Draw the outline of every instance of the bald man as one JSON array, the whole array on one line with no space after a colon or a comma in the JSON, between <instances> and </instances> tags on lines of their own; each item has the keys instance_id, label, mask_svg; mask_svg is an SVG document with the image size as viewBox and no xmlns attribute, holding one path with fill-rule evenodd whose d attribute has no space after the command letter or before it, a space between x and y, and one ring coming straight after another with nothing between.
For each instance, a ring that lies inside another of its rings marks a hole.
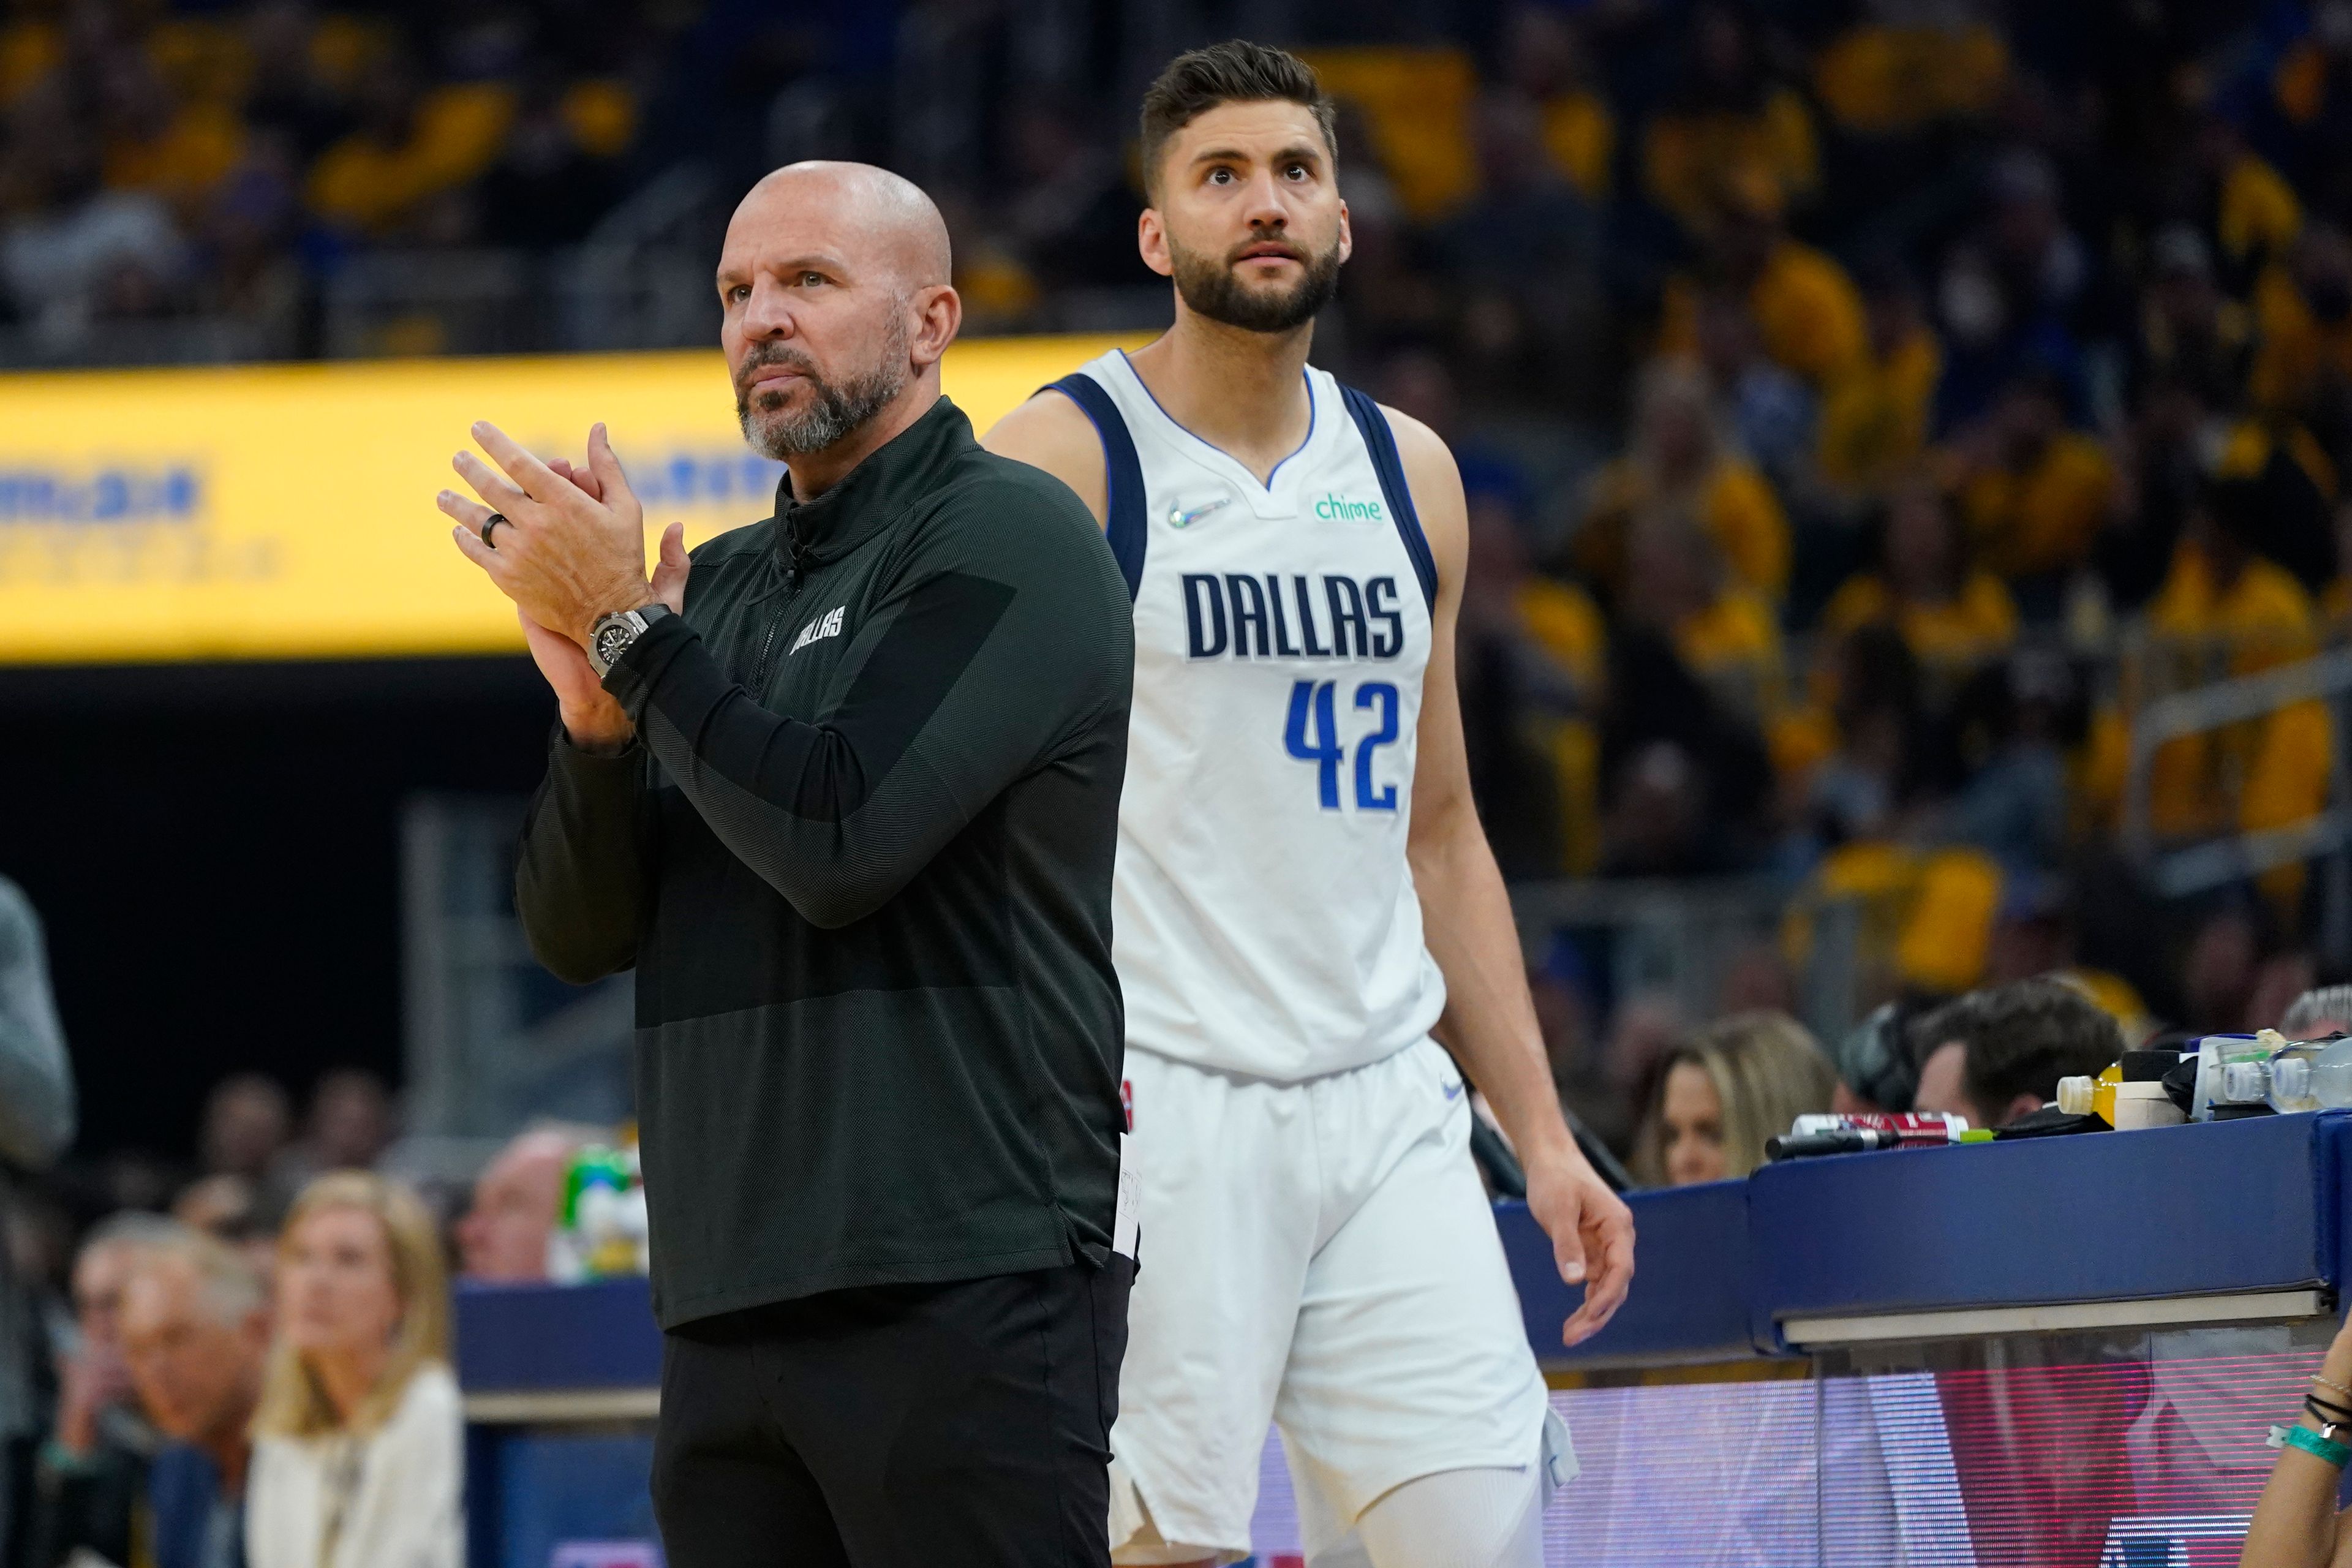
<instances>
[{"instance_id":1,"label":"bald man","mask_svg":"<svg viewBox=\"0 0 2352 1568\"><path fill-rule=\"evenodd\" d=\"M986 453L940 387L939 363L961 319L940 216L915 187L871 167L816 163L768 175L734 213L717 272L724 347L746 440L787 465L773 515L684 553L673 526L647 579L641 510L600 425L583 472L538 459L486 423L456 466L480 500L442 494L458 544L514 602L559 708L546 781L530 808L517 879L518 908L536 953L570 982L636 970L636 1084L657 1313L668 1334L653 1496L673 1566L1107 1563L1108 1448L1133 1253L1118 1223L1121 1008L1110 952L1110 891L1133 652L1124 579L1084 503L1043 471Z\"/></svg>"}]
</instances>

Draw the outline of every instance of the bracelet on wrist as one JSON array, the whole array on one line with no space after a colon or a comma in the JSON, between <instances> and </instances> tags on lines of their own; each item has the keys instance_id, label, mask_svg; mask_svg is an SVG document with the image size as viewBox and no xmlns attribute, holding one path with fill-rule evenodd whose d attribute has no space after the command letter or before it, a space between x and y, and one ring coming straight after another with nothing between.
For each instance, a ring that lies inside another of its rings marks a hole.
<instances>
[{"instance_id":1,"label":"bracelet on wrist","mask_svg":"<svg viewBox=\"0 0 2352 1568\"><path fill-rule=\"evenodd\" d=\"M2294 1447L2308 1453L2340 1470L2352 1461L2352 1447L2299 1426L2273 1426L2267 1446L2277 1448Z\"/></svg>"},{"instance_id":2,"label":"bracelet on wrist","mask_svg":"<svg viewBox=\"0 0 2352 1568\"><path fill-rule=\"evenodd\" d=\"M2352 1387L2327 1378L2323 1373L2315 1372L2310 1377L2310 1381L2343 1394L2348 1398L2352 1398Z\"/></svg>"}]
</instances>

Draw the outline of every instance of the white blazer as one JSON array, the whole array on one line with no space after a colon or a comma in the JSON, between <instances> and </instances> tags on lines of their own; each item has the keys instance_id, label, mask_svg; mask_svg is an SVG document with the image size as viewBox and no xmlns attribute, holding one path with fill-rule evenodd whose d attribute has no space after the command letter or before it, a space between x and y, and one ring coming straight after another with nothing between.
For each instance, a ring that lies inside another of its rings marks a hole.
<instances>
[{"instance_id":1,"label":"white blazer","mask_svg":"<svg viewBox=\"0 0 2352 1568\"><path fill-rule=\"evenodd\" d=\"M247 1568L464 1568L462 1409L457 1385L446 1365L430 1362L415 1373L389 1420L364 1439L340 1434L304 1438L263 1436L255 1443L245 1511ZM326 1535L339 1510L341 1517L331 1549Z\"/></svg>"}]
</instances>

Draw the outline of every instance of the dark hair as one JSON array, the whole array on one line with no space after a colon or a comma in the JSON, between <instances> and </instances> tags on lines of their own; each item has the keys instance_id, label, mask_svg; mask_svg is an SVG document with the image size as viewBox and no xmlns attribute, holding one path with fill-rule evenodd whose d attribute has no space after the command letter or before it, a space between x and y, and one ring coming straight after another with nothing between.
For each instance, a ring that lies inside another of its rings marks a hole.
<instances>
[{"instance_id":1,"label":"dark hair","mask_svg":"<svg viewBox=\"0 0 2352 1568\"><path fill-rule=\"evenodd\" d=\"M2032 1094L2045 1102L2055 1098L2058 1079L2067 1076L2095 1076L2117 1060L2126 1045L2116 1021L2074 986L2046 975L1974 991L1925 1016L1913 1028L1914 1055L1921 1061L1944 1044L1958 1040L1965 1047L1964 1089L1971 1103L1996 1115L2020 1094Z\"/></svg>"},{"instance_id":2,"label":"dark hair","mask_svg":"<svg viewBox=\"0 0 2352 1568\"><path fill-rule=\"evenodd\" d=\"M1235 39L1183 53L1171 61L1144 94L1140 121L1141 164L1147 190L1157 196L1160 163L1168 140L1205 111L1225 103L1275 100L1292 101L1311 110L1328 151L1337 158L1336 106L1310 66L1287 51L1240 39Z\"/></svg>"}]
</instances>

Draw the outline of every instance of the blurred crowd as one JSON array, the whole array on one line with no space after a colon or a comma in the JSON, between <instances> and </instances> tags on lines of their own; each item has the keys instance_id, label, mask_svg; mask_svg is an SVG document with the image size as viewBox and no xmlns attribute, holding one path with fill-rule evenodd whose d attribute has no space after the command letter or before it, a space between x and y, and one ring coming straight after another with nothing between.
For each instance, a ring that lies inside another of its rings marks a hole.
<instances>
[{"instance_id":1,"label":"blurred crowd","mask_svg":"<svg viewBox=\"0 0 2352 1568\"><path fill-rule=\"evenodd\" d=\"M1286 26L1337 96L1356 248L1318 355L1449 437L1463 463L1475 537L1461 658L1475 783L1507 876L1773 878L1795 895L1865 902L1867 991L1940 993L2081 960L2111 974L2119 1009L2228 1023L2264 963L2313 946L2322 882L2294 862L2198 902L2157 909L2116 861L2119 832L2155 845L2294 826L2324 805L2335 746L2325 707L2293 703L2163 747L2133 803L2130 721L2164 693L2279 667L2336 641L2352 605L2352 520L2339 481L2352 457L2352 0L2083 5L1625 0L1287 8ZM280 352L303 353L320 283L368 253L566 247L681 160L731 191L772 162L813 153L872 157L919 178L949 216L972 332L1142 322L1166 300L1134 253L1136 90L1174 47L1216 21L1201 6L954 0L796 10L583 0L326 10L305 0L8 0L0 26L0 308L32 331L214 311L268 318Z\"/></svg>"},{"instance_id":2,"label":"blurred crowd","mask_svg":"<svg viewBox=\"0 0 2352 1568\"><path fill-rule=\"evenodd\" d=\"M1961 1118L1967 1126L2017 1137L2065 1135L2091 1130L2087 1117L2054 1113L2062 1079L2096 1079L2136 1046L2179 1050L2191 1037L2182 1031L2134 1040L2094 994L2072 977L2045 975L1986 986L1934 1005L1888 1004L1826 1047L1786 1013L1760 1008L1718 1017L1667 1046L1649 1066L1630 1166L1642 1184L1677 1186L1747 1176L1768 1161L1767 1140L1788 1133L1796 1119L1810 1114L1906 1113ZM2352 988L2339 984L2284 997L2261 1025L2294 1040L2323 1039L2352 1031Z\"/></svg>"},{"instance_id":3,"label":"blurred crowd","mask_svg":"<svg viewBox=\"0 0 2352 1568\"><path fill-rule=\"evenodd\" d=\"M321 11L299 0L178 6L131 0L34 0L0 8L0 317L55 346L85 340L92 324L203 317L247 328L236 341L273 358L305 352L318 286L354 254L376 247L553 246L577 240L624 194L648 68L667 58L661 6L579 5Z\"/></svg>"},{"instance_id":4,"label":"blurred crowd","mask_svg":"<svg viewBox=\"0 0 2352 1568\"><path fill-rule=\"evenodd\" d=\"M373 1075L343 1069L320 1076L298 1126L283 1087L252 1073L225 1078L205 1100L193 1169L132 1152L84 1160L68 1154L74 1124L74 1078L43 981L38 928L13 885L0 880L0 1178L5 1247L0 1259L0 1561L11 1568L458 1568L465 1559L463 1415L450 1363L449 1273L503 1283L546 1279L568 1173L593 1129L536 1126L510 1140L467 1185L404 1179L387 1091Z\"/></svg>"}]
</instances>

